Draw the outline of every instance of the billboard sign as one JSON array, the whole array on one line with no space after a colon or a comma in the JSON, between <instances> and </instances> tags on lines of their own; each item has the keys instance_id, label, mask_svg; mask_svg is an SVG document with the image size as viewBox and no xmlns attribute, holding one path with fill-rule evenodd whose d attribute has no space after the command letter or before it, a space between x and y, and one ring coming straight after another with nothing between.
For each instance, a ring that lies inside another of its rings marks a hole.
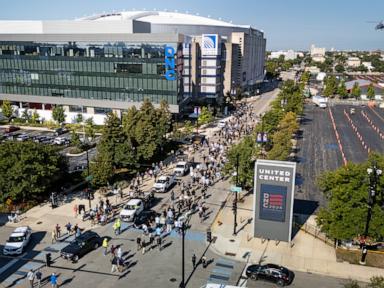
<instances>
[{"instance_id":1,"label":"billboard sign","mask_svg":"<svg viewBox=\"0 0 384 288\"><path fill-rule=\"evenodd\" d=\"M203 34L202 37L202 55L204 56L208 55L209 56L217 56L219 51L219 38L218 34Z\"/></svg>"},{"instance_id":2,"label":"billboard sign","mask_svg":"<svg viewBox=\"0 0 384 288\"><path fill-rule=\"evenodd\" d=\"M164 64L165 68L165 78L170 81L172 80L176 80L176 71L175 56L176 52L174 47L170 46L165 46L165 60Z\"/></svg>"},{"instance_id":3,"label":"billboard sign","mask_svg":"<svg viewBox=\"0 0 384 288\"><path fill-rule=\"evenodd\" d=\"M292 224L293 212L294 194L296 167L296 163L292 162L268 160L257 160L255 164L254 199L254 237L290 242L292 233Z\"/></svg>"}]
</instances>

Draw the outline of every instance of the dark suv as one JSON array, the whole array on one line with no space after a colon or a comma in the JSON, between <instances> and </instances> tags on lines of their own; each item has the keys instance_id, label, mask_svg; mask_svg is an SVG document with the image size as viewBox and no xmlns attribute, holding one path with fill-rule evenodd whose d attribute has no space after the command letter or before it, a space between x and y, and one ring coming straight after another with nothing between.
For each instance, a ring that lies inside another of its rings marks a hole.
<instances>
[{"instance_id":1,"label":"dark suv","mask_svg":"<svg viewBox=\"0 0 384 288\"><path fill-rule=\"evenodd\" d=\"M61 250L60 253L61 257L72 260L72 261L77 262L79 258L86 254L92 250L97 249L101 244L102 239L101 238L98 234L92 231L86 231Z\"/></svg>"},{"instance_id":2,"label":"dark suv","mask_svg":"<svg viewBox=\"0 0 384 288\"><path fill-rule=\"evenodd\" d=\"M247 277L253 280L259 280L257 279L273 282L280 286L285 286L291 284L294 278L294 273L286 268L284 267L273 264L267 264L265 265L251 265L247 267L246 272Z\"/></svg>"}]
</instances>

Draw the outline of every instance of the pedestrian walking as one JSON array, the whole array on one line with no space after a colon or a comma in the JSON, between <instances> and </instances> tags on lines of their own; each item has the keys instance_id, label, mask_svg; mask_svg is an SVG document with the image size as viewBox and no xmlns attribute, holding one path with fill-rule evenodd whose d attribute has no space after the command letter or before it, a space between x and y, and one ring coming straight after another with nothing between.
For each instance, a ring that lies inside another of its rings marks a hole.
<instances>
[{"instance_id":1,"label":"pedestrian walking","mask_svg":"<svg viewBox=\"0 0 384 288\"><path fill-rule=\"evenodd\" d=\"M32 269L27 273L27 278L30 284L30 287L33 288L34 286L35 273L34 273Z\"/></svg>"},{"instance_id":2,"label":"pedestrian walking","mask_svg":"<svg viewBox=\"0 0 384 288\"><path fill-rule=\"evenodd\" d=\"M157 245L160 252L162 248L162 239L160 235L158 238L157 236L156 242L157 240Z\"/></svg>"},{"instance_id":3,"label":"pedestrian walking","mask_svg":"<svg viewBox=\"0 0 384 288\"><path fill-rule=\"evenodd\" d=\"M37 284L38 288L41 288L42 272L41 273L40 269L35 273L36 281L37 279Z\"/></svg>"},{"instance_id":4,"label":"pedestrian walking","mask_svg":"<svg viewBox=\"0 0 384 288\"><path fill-rule=\"evenodd\" d=\"M52 273L50 279L51 287L53 288L57 288L58 282L57 275L54 273Z\"/></svg>"},{"instance_id":5,"label":"pedestrian walking","mask_svg":"<svg viewBox=\"0 0 384 288\"><path fill-rule=\"evenodd\" d=\"M75 234L76 232L75 237L76 238L80 237L81 233L81 231L79 227L77 227Z\"/></svg>"},{"instance_id":6,"label":"pedestrian walking","mask_svg":"<svg viewBox=\"0 0 384 288\"><path fill-rule=\"evenodd\" d=\"M113 273L117 270L118 260L116 256L114 257L113 257L111 262L112 266L111 269L111 273Z\"/></svg>"},{"instance_id":7,"label":"pedestrian walking","mask_svg":"<svg viewBox=\"0 0 384 288\"><path fill-rule=\"evenodd\" d=\"M137 246L137 250L138 252L141 248L141 238L139 235L136 239Z\"/></svg>"},{"instance_id":8,"label":"pedestrian walking","mask_svg":"<svg viewBox=\"0 0 384 288\"><path fill-rule=\"evenodd\" d=\"M56 234L55 230L52 230L51 235L51 242L52 244L56 242Z\"/></svg>"},{"instance_id":9,"label":"pedestrian walking","mask_svg":"<svg viewBox=\"0 0 384 288\"><path fill-rule=\"evenodd\" d=\"M120 245L117 250L117 256L118 258L122 258L123 253Z\"/></svg>"},{"instance_id":10,"label":"pedestrian walking","mask_svg":"<svg viewBox=\"0 0 384 288\"><path fill-rule=\"evenodd\" d=\"M58 225L60 224L56 224L55 231L56 229L56 237L59 238L61 237L61 227Z\"/></svg>"},{"instance_id":11,"label":"pedestrian walking","mask_svg":"<svg viewBox=\"0 0 384 288\"><path fill-rule=\"evenodd\" d=\"M207 259L205 255L202 257L202 262L203 268L206 268L207 266Z\"/></svg>"},{"instance_id":12,"label":"pedestrian walking","mask_svg":"<svg viewBox=\"0 0 384 288\"><path fill-rule=\"evenodd\" d=\"M78 207L76 203L73 208L74 216L76 218L77 218L78 212Z\"/></svg>"},{"instance_id":13,"label":"pedestrian walking","mask_svg":"<svg viewBox=\"0 0 384 288\"><path fill-rule=\"evenodd\" d=\"M67 234L70 235L71 234L71 230L72 226L70 222L69 222L65 225L67 232Z\"/></svg>"},{"instance_id":14,"label":"pedestrian walking","mask_svg":"<svg viewBox=\"0 0 384 288\"><path fill-rule=\"evenodd\" d=\"M195 269L196 267L196 256L197 255L193 254L192 259L193 268Z\"/></svg>"},{"instance_id":15,"label":"pedestrian walking","mask_svg":"<svg viewBox=\"0 0 384 288\"><path fill-rule=\"evenodd\" d=\"M147 244L145 240L146 239L142 239L141 246L142 244L141 248L142 246L142 254L145 254L146 250L146 244Z\"/></svg>"},{"instance_id":16,"label":"pedestrian walking","mask_svg":"<svg viewBox=\"0 0 384 288\"><path fill-rule=\"evenodd\" d=\"M120 218L117 218L116 222L117 220L117 227L118 235L122 234L121 233L121 222Z\"/></svg>"},{"instance_id":17,"label":"pedestrian walking","mask_svg":"<svg viewBox=\"0 0 384 288\"><path fill-rule=\"evenodd\" d=\"M105 257L107 255L108 249L108 239L106 238L105 237L102 243L102 246L104 249L103 253Z\"/></svg>"},{"instance_id":18,"label":"pedestrian walking","mask_svg":"<svg viewBox=\"0 0 384 288\"><path fill-rule=\"evenodd\" d=\"M114 246L112 243L110 251L112 255L113 258L116 254L116 250L117 246Z\"/></svg>"}]
</instances>

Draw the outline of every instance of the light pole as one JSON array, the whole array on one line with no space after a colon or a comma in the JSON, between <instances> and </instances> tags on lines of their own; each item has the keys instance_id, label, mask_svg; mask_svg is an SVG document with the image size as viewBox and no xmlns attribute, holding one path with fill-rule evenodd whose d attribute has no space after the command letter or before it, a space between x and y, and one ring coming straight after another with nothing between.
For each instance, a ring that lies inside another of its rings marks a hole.
<instances>
[{"instance_id":1,"label":"light pole","mask_svg":"<svg viewBox=\"0 0 384 288\"><path fill-rule=\"evenodd\" d=\"M181 288L185 288L185 224L183 221L181 226L182 238L182 280L179 287Z\"/></svg>"},{"instance_id":2,"label":"light pole","mask_svg":"<svg viewBox=\"0 0 384 288\"><path fill-rule=\"evenodd\" d=\"M87 188L86 188L88 200L89 200L89 209L91 209L91 192L89 188L89 178L90 174L89 159L89 155L88 146L85 146L86 150L87 169L87 179L86 177L87 184ZM83 135L83 145L87 144L86 143L85 127L84 112L84 106L81 106L82 112L82 117Z\"/></svg>"},{"instance_id":3,"label":"light pole","mask_svg":"<svg viewBox=\"0 0 384 288\"><path fill-rule=\"evenodd\" d=\"M233 231L233 235L236 236L237 234L237 200L238 202L237 195L238 191L235 191L235 196L233 204L234 223ZM239 154L237 154L236 159L236 187L238 187L239 183L238 179L239 175Z\"/></svg>"},{"instance_id":4,"label":"light pole","mask_svg":"<svg viewBox=\"0 0 384 288\"><path fill-rule=\"evenodd\" d=\"M372 166L372 167L367 169L367 172L369 176L369 181L368 202L368 209L365 227L364 234L364 242L362 246L362 254L360 264L365 265L366 258L367 254L366 244L366 240L368 236L369 232L369 227L372 216L372 208L375 203L376 197L377 188L377 184L378 180L382 173L382 170L378 169L376 166L376 162L374 162Z\"/></svg>"}]
</instances>

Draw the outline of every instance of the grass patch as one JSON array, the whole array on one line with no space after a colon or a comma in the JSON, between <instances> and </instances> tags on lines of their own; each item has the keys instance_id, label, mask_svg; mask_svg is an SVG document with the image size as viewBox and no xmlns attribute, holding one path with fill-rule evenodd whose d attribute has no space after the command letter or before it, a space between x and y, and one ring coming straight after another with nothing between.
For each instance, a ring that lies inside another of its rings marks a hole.
<instances>
[{"instance_id":1,"label":"grass patch","mask_svg":"<svg viewBox=\"0 0 384 288\"><path fill-rule=\"evenodd\" d=\"M345 261L350 263L351 264L359 264L359 262L361 258L361 250L350 250L341 248L337 248L336 251L336 256L338 261ZM376 267L380 268L384 268L384 252L374 251L368 250L368 253L366 259L366 266Z\"/></svg>"}]
</instances>

